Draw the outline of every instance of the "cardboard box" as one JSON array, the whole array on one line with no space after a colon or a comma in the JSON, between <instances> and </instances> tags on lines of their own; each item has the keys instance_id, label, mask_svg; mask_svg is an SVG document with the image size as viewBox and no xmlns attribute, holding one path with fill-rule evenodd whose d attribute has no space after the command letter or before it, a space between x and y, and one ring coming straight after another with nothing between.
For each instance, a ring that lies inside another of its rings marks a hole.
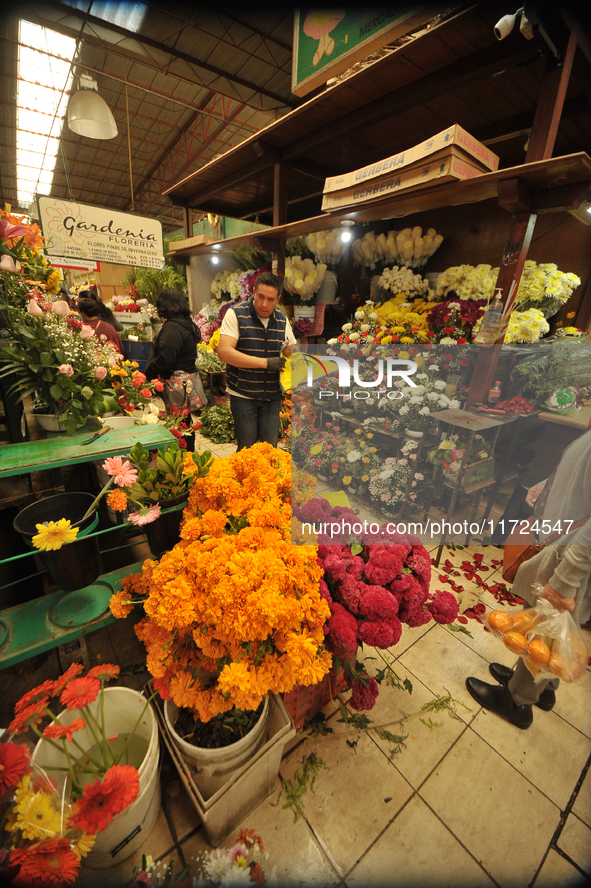
<instances>
[{"instance_id":1,"label":"cardboard box","mask_svg":"<svg viewBox=\"0 0 591 888\"><path fill-rule=\"evenodd\" d=\"M487 172L466 159L466 154L452 146L439 153L427 163L415 165L408 169L336 192L323 195L322 210L327 211L339 208L352 207L388 197L400 191L417 190L436 184L444 183L449 181L469 179Z\"/></svg>"},{"instance_id":2,"label":"cardboard box","mask_svg":"<svg viewBox=\"0 0 591 888\"><path fill-rule=\"evenodd\" d=\"M397 154L349 173L334 177L327 178L323 189L325 193L337 191L359 185L370 179L382 177L386 174L392 175L403 167L408 167L445 148L455 145L472 157L485 168L495 172L499 165L499 157L486 146L479 142L459 125L455 124L431 138L415 146Z\"/></svg>"}]
</instances>

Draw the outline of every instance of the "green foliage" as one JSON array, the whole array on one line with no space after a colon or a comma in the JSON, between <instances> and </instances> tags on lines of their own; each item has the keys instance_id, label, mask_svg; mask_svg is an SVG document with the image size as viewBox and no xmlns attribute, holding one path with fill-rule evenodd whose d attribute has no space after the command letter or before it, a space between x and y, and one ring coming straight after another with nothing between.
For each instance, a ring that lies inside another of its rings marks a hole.
<instances>
[{"instance_id":1,"label":"green foliage","mask_svg":"<svg viewBox=\"0 0 591 888\"><path fill-rule=\"evenodd\" d=\"M241 271L256 270L260 268L266 263L272 261L272 254L266 251L261 250L257 247L240 247L231 255Z\"/></svg>"},{"instance_id":2,"label":"green foliage","mask_svg":"<svg viewBox=\"0 0 591 888\"><path fill-rule=\"evenodd\" d=\"M234 421L229 407L221 406L204 407L200 414L201 427L200 432L201 435L208 438L215 443L232 443L235 439Z\"/></svg>"},{"instance_id":3,"label":"green foliage","mask_svg":"<svg viewBox=\"0 0 591 888\"><path fill-rule=\"evenodd\" d=\"M325 736L334 733L333 729L328 726L324 712L317 712L312 718L308 719L304 722L303 729L305 731L309 731L313 737Z\"/></svg>"},{"instance_id":4,"label":"green foliage","mask_svg":"<svg viewBox=\"0 0 591 888\"><path fill-rule=\"evenodd\" d=\"M464 625L460 624L448 624L448 628L452 631L459 633L467 634L470 638L474 638L471 633Z\"/></svg>"},{"instance_id":5,"label":"green foliage","mask_svg":"<svg viewBox=\"0 0 591 888\"><path fill-rule=\"evenodd\" d=\"M305 758L302 761L303 768L296 771L292 780L282 779L282 793L285 793L287 800L283 806L283 809L290 809L294 815L294 824L303 814L303 797L309 787L313 793L316 778L320 769L327 767L322 759L318 758L313 751Z\"/></svg>"},{"instance_id":6,"label":"green foliage","mask_svg":"<svg viewBox=\"0 0 591 888\"><path fill-rule=\"evenodd\" d=\"M164 240L165 264L165 269L134 268L128 273L121 283L127 290L133 283L137 290L136 298L146 298L152 305L156 305L159 292L165 288L174 288L183 293L187 287L186 272L185 267L174 262L169 253L169 240Z\"/></svg>"},{"instance_id":7,"label":"green foliage","mask_svg":"<svg viewBox=\"0 0 591 888\"><path fill-rule=\"evenodd\" d=\"M126 491L131 501L140 505L152 505L187 493L196 479L207 475L214 458L210 451L206 451L201 454L195 453L190 455L198 470L191 474L185 474L185 451L180 449L177 443L168 445L157 454L155 467L150 454L138 441L129 453L129 460L138 471L137 482Z\"/></svg>"}]
</instances>

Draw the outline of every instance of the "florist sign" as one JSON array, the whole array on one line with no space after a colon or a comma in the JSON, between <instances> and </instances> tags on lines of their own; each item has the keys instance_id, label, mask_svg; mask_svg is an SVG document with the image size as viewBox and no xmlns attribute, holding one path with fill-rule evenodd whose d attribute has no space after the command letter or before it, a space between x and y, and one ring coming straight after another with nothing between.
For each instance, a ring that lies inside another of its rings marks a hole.
<instances>
[{"instance_id":1,"label":"florist sign","mask_svg":"<svg viewBox=\"0 0 591 888\"><path fill-rule=\"evenodd\" d=\"M162 225L158 220L40 195L38 202L40 224L45 238L45 250L47 255L107 262L139 267L164 268L164 255Z\"/></svg>"}]
</instances>

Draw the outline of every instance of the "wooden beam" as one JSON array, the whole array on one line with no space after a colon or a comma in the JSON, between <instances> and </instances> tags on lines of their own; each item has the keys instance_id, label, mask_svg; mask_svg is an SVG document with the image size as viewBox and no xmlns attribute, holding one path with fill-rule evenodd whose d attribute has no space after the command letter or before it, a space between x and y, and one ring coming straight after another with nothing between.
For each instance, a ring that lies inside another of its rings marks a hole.
<instances>
[{"instance_id":1,"label":"wooden beam","mask_svg":"<svg viewBox=\"0 0 591 888\"><path fill-rule=\"evenodd\" d=\"M581 183L573 185L567 186L562 186L537 192L534 199L532 208L535 213L568 211L579 208L586 201L591 200L591 183Z\"/></svg>"},{"instance_id":2,"label":"wooden beam","mask_svg":"<svg viewBox=\"0 0 591 888\"><path fill-rule=\"evenodd\" d=\"M472 133L475 139L485 144L490 145L531 132L535 114L533 110L474 129ZM564 101L561 120L591 111L591 97L587 94Z\"/></svg>"},{"instance_id":3,"label":"wooden beam","mask_svg":"<svg viewBox=\"0 0 591 888\"><path fill-rule=\"evenodd\" d=\"M527 256L537 217L534 213L523 212L512 216L508 234L495 288L501 288L501 297L504 307L504 318L502 327L495 347L481 346L478 355L471 384L466 398L466 409L472 409L479 403L484 403L492 385L511 311L516 299L519 284Z\"/></svg>"},{"instance_id":4,"label":"wooden beam","mask_svg":"<svg viewBox=\"0 0 591 888\"><path fill-rule=\"evenodd\" d=\"M431 101L439 96L446 95L466 85L473 85L475 81L487 78L508 68L530 61L538 52L537 47L524 44L519 34L519 40L509 40L492 45L420 78L373 101L285 147L281 155L284 160L293 158L329 140L338 138Z\"/></svg>"},{"instance_id":5,"label":"wooden beam","mask_svg":"<svg viewBox=\"0 0 591 888\"><path fill-rule=\"evenodd\" d=\"M527 163L545 159L552 156L574 59L577 43L575 32L571 31L563 57L561 66L557 67L547 62L546 70L542 79L540 96L537 106L525 161Z\"/></svg>"},{"instance_id":6,"label":"wooden beam","mask_svg":"<svg viewBox=\"0 0 591 888\"><path fill-rule=\"evenodd\" d=\"M591 278L590 278L587 285L586 290L580 305L575 321L575 325L581 329L588 330L591 322Z\"/></svg>"},{"instance_id":7,"label":"wooden beam","mask_svg":"<svg viewBox=\"0 0 591 888\"><path fill-rule=\"evenodd\" d=\"M528 212L531 210L534 195L531 188L518 178L499 181L497 185L497 191L499 198L499 205L513 214L517 213Z\"/></svg>"},{"instance_id":8,"label":"wooden beam","mask_svg":"<svg viewBox=\"0 0 591 888\"><path fill-rule=\"evenodd\" d=\"M289 168L288 164L279 162L274 164L274 186L273 209L273 228L287 223L287 191Z\"/></svg>"},{"instance_id":9,"label":"wooden beam","mask_svg":"<svg viewBox=\"0 0 591 888\"><path fill-rule=\"evenodd\" d=\"M262 172L273 165L273 161L267 158L263 158L243 168L240 172L237 171L209 185L187 198L183 199L182 204L197 208L206 200L214 196L227 189L230 189L252 178L257 174ZM171 192L169 196L175 203L175 195Z\"/></svg>"},{"instance_id":10,"label":"wooden beam","mask_svg":"<svg viewBox=\"0 0 591 888\"><path fill-rule=\"evenodd\" d=\"M280 150L260 140L256 140L252 145L255 154L258 159L267 159L273 162L280 160Z\"/></svg>"}]
</instances>

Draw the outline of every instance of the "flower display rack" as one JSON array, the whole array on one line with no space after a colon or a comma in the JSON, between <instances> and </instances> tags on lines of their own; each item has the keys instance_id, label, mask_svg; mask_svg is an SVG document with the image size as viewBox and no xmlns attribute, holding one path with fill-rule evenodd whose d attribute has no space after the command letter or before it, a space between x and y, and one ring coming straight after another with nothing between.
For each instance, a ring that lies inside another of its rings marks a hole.
<instances>
[{"instance_id":1,"label":"flower display rack","mask_svg":"<svg viewBox=\"0 0 591 888\"><path fill-rule=\"evenodd\" d=\"M345 672L341 669L338 674L331 669L321 682L314 685L304 686L297 686L291 691L283 695L283 701L286 709L294 723L296 731L300 730L306 721L313 717L339 693L345 690L346 686Z\"/></svg>"}]
</instances>

